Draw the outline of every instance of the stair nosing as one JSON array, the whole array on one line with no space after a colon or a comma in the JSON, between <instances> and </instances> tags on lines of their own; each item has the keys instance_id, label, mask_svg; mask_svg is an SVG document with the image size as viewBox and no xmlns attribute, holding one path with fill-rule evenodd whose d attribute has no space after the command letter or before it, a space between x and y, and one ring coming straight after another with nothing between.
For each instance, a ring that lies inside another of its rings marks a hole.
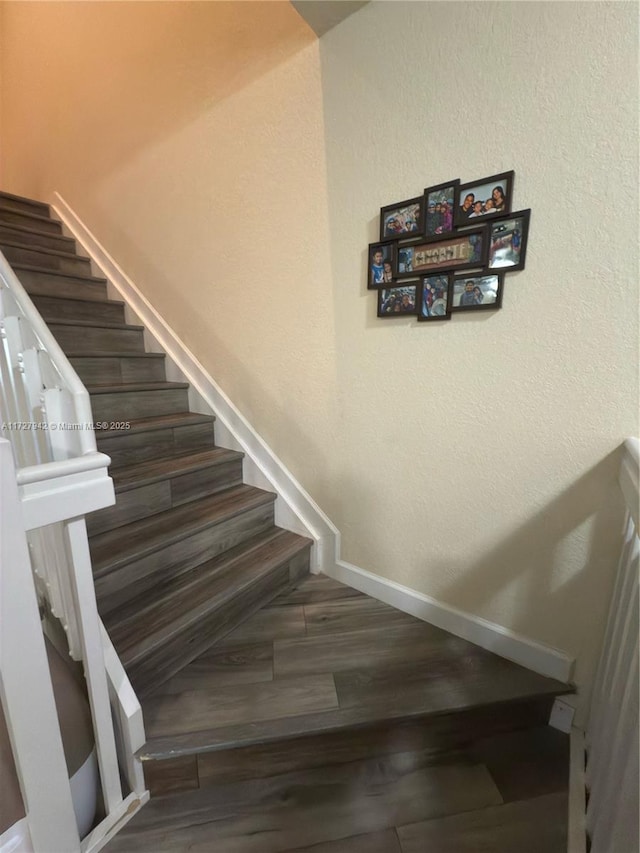
<instances>
[{"instance_id":1,"label":"stair nosing","mask_svg":"<svg viewBox=\"0 0 640 853\"><path fill-rule=\"evenodd\" d=\"M303 739L307 737L344 731L365 729L373 726L393 724L406 720L432 719L469 710L529 702L574 693L575 685L567 684L560 690L551 688L512 698L489 700L475 704L469 708L455 707L431 710L420 709L412 712L395 713L390 711L380 716L370 716L357 721L342 722L338 720L332 725L305 729L291 734L278 733L254 735L241 739L230 739L226 741L220 739L220 733L233 728L232 725L196 732L172 735L163 735L150 738L136 754L143 761L162 760L190 755L210 753L241 747ZM210 732L219 737L218 743L180 746L182 741L192 741L199 735L204 735ZM327 712L316 712L289 718L291 723L302 727L309 717L319 718L322 713L336 713L342 709L333 709ZM162 750L153 744L161 745L168 744ZM278 720L262 722L276 724ZM244 724L248 729L251 724Z\"/></svg>"},{"instance_id":2,"label":"stair nosing","mask_svg":"<svg viewBox=\"0 0 640 853\"><path fill-rule=\"evenodd\" d=\"M131 434L136 433L152 432L163 429L172 429L177 427L193 425L198 425L215 422L216 418L215 415L207 415L195 412L186 411L181 415L193 417L183 417L183 423L169 424L157 421L164 416L155 416L148 418L142 418L132 419L128 422L130 426L126 431L120 430L101 430L99 438L107 438L124 437Z\"/></svg>"},{"instance_id":3,"label":"stair nosing","mask_svg":"<svg viewBox=\"0 0 640 853\"><path fill-rule=\"evenodd\" d=\"M147 464L154 460L149 460L145 462L111 468L110 473L113 480L116 494L120 494L167 479L171 479L224 464L229 462L240 461L244 458L245 453L225 448L214 447L209 450L194 451L181 455L164 457L167 463L190 459L195 456L210 453L216 450L224 451L220 456L212 460L202 462L167 472L146 476L142 476L138 479L121 485L116 480L121 472Z\"/></svg>"},{"instance_id":4,"label":"stair nosing","mask_svg":"<svg viewBox=\"0 0 640 853\"><path fill-rule=\"evenodd\" d=\"M40 221L52 222L61 226L63 225L62 221L53 217L48 217L33 213L31 213L2 205L0 200L0 214L4 212L12 214L16 214L24 216Z\"/></svg>"},{"instance_id":5,"label":"stair nosing","mask_svg":"<svg viewBox=\"0 0 640 853\"><path fill-rule=\"evenodd\" d=\"M27 197L20 196L6 191L0 191L0 199L5 198L33 205L50 210L51 207L49 203L44 202L34 199Z\"/></svg>"},{"instance_id":6,"label":"stair nosing","mask_svg":"<svg viewBox=\"0 0 640 853\"><path fill-rule=\"evenodd\" d=\"M83 320L68 320L62 319L60 320L52 320L48 321L49 327L53 325L58 326L62 325L69 326L89 328L104 328L141 331L145 329L144 325L130 324L125 323L123 324L105 321Z\"/></svg>"},{"instance_id":7,"label":"stair nosing","mask_svg":"<svg viewBox=\"0 0 640 853\"><path fill-rule=\"evenodd\" d=\"M161 391L182 390L190 388L189 383L158 380L160 381L136 382L130 383L88 384L85 386L90 395L115 394L136 392Z\"/></svg>"},{"instance_id":8,"label":"stair nosing","mask_svg":"<svg viewBox=\"0 0 640 853\"><path fill-rule=\"evenodd\" d=\"M31 228L13 223L8 223L0 222L0 228L4 228L19 232L21 234L25 234L45 237L49 239L53 239L75 244L75 238L64 235L32 228ZM17 213L21 213L21 211L13 211Z\"/></svg>"},{"instance_id":9,"label":"stair nosing","mask_svg":"<svg viewBox=\"0 0 640 853\"><path fill-rule=\"evenodd\" d=\"M165 358L167 354L159 352L142 352L134 351L130 352L122 351L115 352L91 351L78 351L68 356L69 359L98 358ZM90 303L93 300L85 300Z\"/></svg>"},{"instance_id":10,"label":"stair nosing","mask_svg":"<svg viewBox=\"0 0 640 853\"><path fill-rule=\"evenodd\" d=\"M165 511L114 529L123 531L127 528L147 522L151 519L155 519L155 523L161 523L161 519L166 516L203 501L216 499L221 500L230 491L244 487L247 491L247 498L255 496L256 504L249 509L243 508L237 508L214 520L209 517L203 518L188 528L186 520L183 527L174 531L159 542L145 543L136 551L122 555L114 560L104 563L99 560L92 560L93 566L93 576L96 580L106 576L130 563L144 558L160 550L199 533L206 529L228 521L244 512L259 508L275 502L277 494L242 484L202 499L174 507ZM97 534L89 538L90 543L113 532L112 530Z\"/></svg>"},{"instance_id":11,"label":"stair nosing","mask_svg":"<svg viewBox=\"0 0 640 853\"><path fill-rule=\"evenodd\" d=\"M84 276L69 272L65 272L35 265L14 262L9 265L15 270L23 270L33 272L40 274L76 279L82 282L94 284L107 284L107 278L92 276Z\"/></svg>"},{"instance_id":12,"label":"stair nosing","mask_svg":"<svg viewBox=\"0 0 640 853\"><path fill-rule=\"evenodd\" d=\"M69 260L76 260L85 263L91 264L91 258L73 253L64 252L47 247L35 246L26 246L13 243L5 239L0 236L0 246L7 246L25 251L29 251L40 254L44 254Z\"/></svg>"},{"instance_id":13,"label":"stair nosing","mask_svg":"<svg viewBox=\"0 0 640 853\"><path fill-rule=\"evenodd\" d=\"M147 644L133 656L127 653L136 648L136 644L121 648L118 652L124 665L130 667L136 666L160 647L170 641L206 616L210 615L225 605L261 579L275 571L284 563L311 547L312 541L299 536L300 541L293 542L286 554L273 557L268 561L262 562L255 567L245 566L244 571L249 572L251 568L255 568L254 574L243 579L241 583L231 583L215 597L207 599L191 609L178 613L175 619L162 628L144 637L142 642ZM232 564L220 573L235 572L234 578L238 576L242 570ZM256 551L268 543L253 547L249 552ZM274 540L290 531L282 531ZM238 561L242 558L238 556Z\"/></svg>"},{"instance_id":14,"label":"stair nosing","mask_svg":"<svg viewBox=\"0 0 640 853\"><path fill-rule=\"evenodd\" d=\"M31 295L40 298L45 298L57 300L61 302L68 301L80 302L97 305L112 305L123 306L126 304L123 300L101 299L90 299L79 296L65 296L54 294L39 294L35 293Z\"/></svg>"}]
</instances>

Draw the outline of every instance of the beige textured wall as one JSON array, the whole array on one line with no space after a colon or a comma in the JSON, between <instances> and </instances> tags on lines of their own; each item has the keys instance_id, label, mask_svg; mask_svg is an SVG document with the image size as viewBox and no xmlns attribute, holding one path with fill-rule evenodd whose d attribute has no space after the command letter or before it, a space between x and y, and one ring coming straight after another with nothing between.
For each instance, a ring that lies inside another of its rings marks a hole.
<instances>
[{"instance_id":1,"label":"beige textured wall","mask_svg":"<svg viewBox=\"0 0 640 853\"><path fill-rule=\"evenodd\" d=\"M637 3L400 3L372 3L321 39L335 301L338 385L347 445L331 511L346 531L346 559L580 657L579 681L587 677L607 605L618 540L617 447L626 436L638 433L638 230ZM364 289L366 245L379 234L377 211L383 205L419 194L424 187L457 177L467 181L513 168L516 173L514 207L533 208L526 270L507 276L502 310L431 325L402 320L377 320L374 296Z\"/></svg>"},{"instance_id":2,"label":"beige textured wall","mask_svg":"<svg viewBox=\"0 0 640 853\"><path fill-rule=\"evenodd\" d=\"M638 433L637 362L637 228L636 5L621 3L371 3L318 42L286 3L10 3L5 12L6 44L2 52L7 189L39 196L60 190L343 532L343 556L351 562L579 656L581 683L588 675L611 584L620 514L616 488L616 449L625 436ZM533 209L527 270L508 277L503 311L432 325L376 320L374 296L364 288L366 244L376 236L378 207L455 176L468 180L510 168L516 169L515 204Z\"/></svg>"}]
</instances>

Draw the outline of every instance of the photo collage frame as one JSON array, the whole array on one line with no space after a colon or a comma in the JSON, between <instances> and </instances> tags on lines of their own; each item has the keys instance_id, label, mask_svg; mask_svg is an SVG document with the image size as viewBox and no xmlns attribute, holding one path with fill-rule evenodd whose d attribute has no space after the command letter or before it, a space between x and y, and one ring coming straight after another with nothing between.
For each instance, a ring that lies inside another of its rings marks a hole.
<instances>
[{"instance_id":1,"label":"photo collage frame","mask_svg":"<svg viewBox=\"0 0 640 853\"><path fill-rule=\"evenodd\" d=\"M463 184L457 179L426 187L423 195L380 208L380 241L368 245L367 288L378 291L378 316L384 318L413 315L420 321L449 320L457 311L481 311L501 309L505 274L524 269L531 209L512 211L514 172L508 171Z\"/></svg>"}]
</instances>

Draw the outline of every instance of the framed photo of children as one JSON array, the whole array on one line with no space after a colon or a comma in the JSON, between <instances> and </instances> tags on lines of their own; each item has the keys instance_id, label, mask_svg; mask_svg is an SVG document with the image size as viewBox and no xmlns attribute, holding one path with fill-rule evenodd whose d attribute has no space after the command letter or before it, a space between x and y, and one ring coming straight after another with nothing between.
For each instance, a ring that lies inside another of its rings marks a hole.
<instances>
[{"instance_id":1,"label":"framed photo of children","mask_svg":"<svg viewBox=\"0 0 640 853\"><path fill-rule=\"evenodd\" d=\"M502 270L510 272L524 269L530 214L530 208L510 215L491 222L490 229L488 268L492 270Z\"/></svg>"},{"instance_id":2,"label":"framed photo of children","mask_svg":"<svg viewBox=\"0 0 640 853\"><path fill-rule=\"evenodd\" d=\"M417 236L423 234L424 224L424 195L416 198L383 207L380 213L380 241L392 239L405 239L409 236Z\"/></svg>"},{"instance_id":3,"label":"framed photo of children","mask_svg":"<svg viewBox=\"0 0 640 853\"><path fill-rule=\"evenodd\" d=\"M440 274L422 278L418 294L418 321L426 321L447 320L451 319L452 293L452 274Z\"/></svg>"},{"instance_id":4,"label":"framed photo of children","mask_svg":"<svg viewBox=\"0 0 640 853\"><path fill-rule=\"evenodd\" d=\"M511 202L513 190L514 172L510 171L488 177L465 184L459 185L454 214L454 225L458 227L475 224L477 219L511 212Z\"/></svg>"},{"instance_id":5,"label":"framed photo of children","mask_svg":"<svg viewBox=\"0 0 640 853\"><path fill-rule=\"evenodd\" d=\"M452 311L482 310L499 309L502 303L502 292L504 276L502 273L490 274L479 275L458 275L454 277L453 282Z\"/></svg>"},{"instance_id":6,"label":"framed photo of children","mask_svg":"<svg viewBox=\"0 0 640 853\"><path fill-rule=\"evenodd\" d=\"M453 231L453 215L457 189L460 183L459 179L433 186L425 189L425 237L434 237L448 234Z\"/></svg>"},{"instance_id":7,"label":"framed photo of children","mask_svg":"<svg viewBox=\"0 0 640 853\"><path fill-rule=\"evenodd\" d=\"M415 315L417 310L417 284L408 284L384 289L379 289L378 294L378 317L395 317L405 315Z\"/></svg>"},{"instance_id":8,"label":"framed photo of children","mask_svg":"<svg viewBox=\"0 0 640 853\"><path fill-rule=\"evenodd\" d=\"M475 231L469 231L435 242L431 241L400 246L397 251L396 278L415 276L415 274L485 267L488 241L486 228L481 228Z\"/></svg>"},{"instance_id":9,"label":"framed photo of children","mask_svg":"<svg viewBox=\"0 0 640 853\"><path fill-rule=\"evenodd\" d=\"M393 281L393 271L395 248L395 243L377 243L369 245L368 260L368 278L367 285L369 289L375 289Z\"/></svg>"}]
</instances>

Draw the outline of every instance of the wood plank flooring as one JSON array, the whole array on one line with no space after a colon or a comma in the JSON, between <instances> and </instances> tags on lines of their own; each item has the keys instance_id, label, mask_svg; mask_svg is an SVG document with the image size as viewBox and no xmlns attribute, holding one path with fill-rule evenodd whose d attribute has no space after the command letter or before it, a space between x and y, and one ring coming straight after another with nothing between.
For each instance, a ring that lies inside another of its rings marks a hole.
<instances>
[{"instance_id":1,"label":"wood plank flooring","mask_svg":"<svg viewBox=\"0 0 640 853\"><path fill-rule=\"evenodd\" d=\"M143 702L148 741L145 754L157 758L243 746L376 724L397 722L538 697L551 697L571 688L511 663L465 641L325 577L311 576L250 618L208 653L195 660L165 686L159 688ZM216 702L227 703L238 702L238 715L216 711ZM322 679L321 701L313 679Z\"/></svg>"},{"instance_id":2,"label":"wood plank flooring","mask_svg":"<svg viewBox=\"0 0 640 853\"><path fill-rule=\"evenodd\" d=\"M519 800L509 802L509 782L504 789L485 764L479 762L471 749L457 756L456 760L433 766L421 752L401 752L389 756L217 786L153 799L106 848L107 853L318 853L552 853L566 853L566 834L568 746L566 736L545 727L533 733L538 749L542 746L546 756L543 769L525 745L529 732L495 738L483 747L488 758L499 756L503 775L520 778Z\"/></svg>"}]
</instances>

